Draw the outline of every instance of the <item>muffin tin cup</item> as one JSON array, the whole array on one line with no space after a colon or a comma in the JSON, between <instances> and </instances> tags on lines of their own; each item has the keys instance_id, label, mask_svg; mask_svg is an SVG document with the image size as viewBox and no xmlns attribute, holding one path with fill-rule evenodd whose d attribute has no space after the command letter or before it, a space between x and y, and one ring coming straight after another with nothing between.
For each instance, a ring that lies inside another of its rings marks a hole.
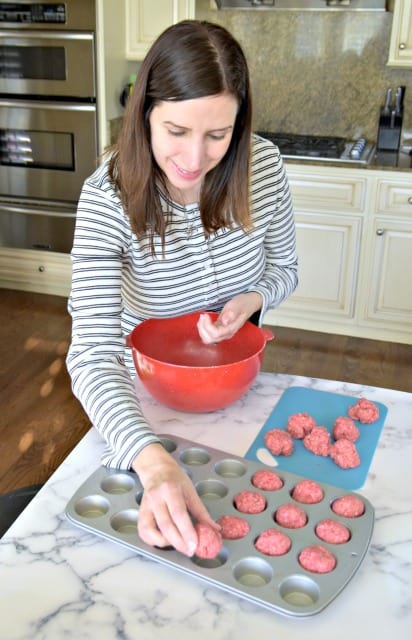
<instances>
[{"instance_id":1,"label":"muffin tin cup","mask_svg":"<svg viewBox=\"0 0 412 640\"><path fill-rule=\"evenodd\" d=\"M153 548L141 541L137 533L139 509L143 488L136 473L100 467L86 481L71 498L66 508L66 516L76 526L134 550L141 554L184 572L276 612L296 617L304 617L319 613L338 595L356 573L368 548L374 525L374 508L365 497L319 481L324 493L324 499L316 504L297 503L291 496L293 488L304 477L278 469L274 471L283 479L283 488L272 491L260 490L253 486L251 479L256 470L268 468L264 465L235 456L167 434L160 437L164 446L191 478L202 500L215 520L224 515L236 515L247 521L250 527L249 533L241 539L223 541L223 548L215 559L207 560L196 557L189 558L171 548ZM302 568L298 560L299 554L306 546L321 545L336 557L336 569L324 574L313 573ZM277 528L288 536L292 543L289 551L281 556L268 556L258 551L253 545L260 533L269 528ZM333 519L342 523L350 530L350 540L341 544L329 544L319 539L315 532L316 524L324 519ZM276 509L287 502L299 505L307 515L306 526L293 530L280 525L275 520ZM261 493L266 499L266 509L258 514L246 514L238 511L233 503L234 495L246 489ZM358 495L366 508L361 516L354 518L338 516L332 510L333 501L344 495Z\"/></svg>"}]
</instances>

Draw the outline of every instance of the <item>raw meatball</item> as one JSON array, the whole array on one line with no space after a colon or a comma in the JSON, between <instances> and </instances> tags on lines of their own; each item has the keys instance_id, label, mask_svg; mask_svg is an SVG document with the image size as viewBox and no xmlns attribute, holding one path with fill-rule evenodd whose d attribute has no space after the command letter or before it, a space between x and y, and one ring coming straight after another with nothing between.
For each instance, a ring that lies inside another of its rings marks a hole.
<instances>
[{"instance_id":1,"label":"raw meatball","mask_svg":"<svg viewBox=\"0 0 412 640\"><path fill-rule=\"evenodd\" d=\"M257 471L252 477L251 481L254 486L259 489L269 491L279 490L283 485L283 481L278 474L273 471L269 470L262 469Z\"/></svg>"},{"instance_id":2,"label":"raw meatball","mask_svg":"<svg viewBox=\"0 0 412 640\"><path fill-rule=\"evenodd\" d=\"M199 558L210 559L216 558L221 550L223 545L222 538L219 532L208 525L199 523L195 523L194 527L198 537L198 541L195 553Z\"/></svg>"},{"instance_id":3,"label":"raw meatball","mask_svg":"<svg viewBox=\"0 0 412 640\"><path fill-rule=\"evenodd\" d=\"M366 424L371 423L375 421L379 418L379 408L372 402L364 398L361 398L353 405L349 407L348 412L349 417L362 423Z\"/></svg>"},{"instance_id":4,"label":"raw meatball","mask_svg":"<svg viewBox=\"0 0 412 640\"><path fill-rule=\"evenodd\" d=\"M306 435L316 426L315 420L307 413L297 413L290 416L287 423L286 428L287 432L294 438L298 439L302 439Z\"/></svg>"},{"instance_id":5,"label":"raw meatball","mask_svg":"<svg viewBox=\"0 0 412 640\"><path fill-rule=\"evenodd\" d=\"M289 456L292 454L294 447L292 438L290 434L280 429L272 429L265 434L264 439L266 446L272 454L277 455L282 455Z\"/></svg>"},{"instance_id":6,"label":"raw meatball","mask_svg":"<svg viewBox=\"0 0 412 640\"><path fill-rule=\"evenodd\" d=\"M315 532L318 537L325 542L332 544L342 544L346 542L350 539L350 532L346 526L339 522L335 520L331 519L325 519L317 524L315 528Z\"/></svg>"},{"instance_id":7,"label":"raw meatball","mask_svg":"<svg viewBox=\"0 0 412 640\"><path fill-rule=\"evenodd\" d=\"M318 483L312 480L306 479L297 483L292 492L292 498L298 502L306 504L313 504L321 502L324 496L324 492Z\"/></svg>"},{"instance_id":8,"label":"raw meatball","mask_svg":"<svg viewBox=\"0 0 412 640\"><path fill-rule=\"evenodd\" d=\"M303 439L303 443L306 448L313 453L325 457L329 455L330 441L330 435L326 427L322 426L317 426L312 429L310 433L306 435Z\"/></svg>"},{"instance_id":9,"label":"raw meatball","mask_svg":"<svg viewBox=\"0 0 412 640\"><path fill-rule=\"evenodd\" d=\"M245 490L240 492L234 496L234 503L236 508L240 511L244 513L255 514L262 512L266 507L266 501L263 495L259 493L248 490Z\"/></svg>"},{"instance_id":10,"label":"raw meatball","mask_svg":"<svg viewBox=\"0 0 412 640\"><path fill-rule=\"evenodd\" d=\"M304 569L313 573L323 574L332 571L336 565L336 559L333 554L321 545L315 545L307 547L301 551L298 557L299 562Z\"/></svg>"},{"instance_id":11,"label":"raw meatball","mask_svg":"<svg viewBox=\"0 0 412 640\"><path fill-rule=\"evenodd\" d=\"M337 418L334 423L332 434L334 439L338 440L343 438L355 442L359 438L360 432L358 428L355 424L351 418L342 416Z\"/></svg>"},{"instance_id":12,"label":"raw meatball","mask_svg":"<svg viewBox=\"0 0 412 640\"><path fill-rule=\"evenodd\" d=\"M221 527L221 535L223 539L228 539L232 540L239 539L244 537L248 534L250 530L250 526L248 522L242 518L235 516L226 516L222 516L216 521Z\"/></svg>"},{"instance_id":13,"label":"raw meatball","mask_svg":"<svg viewBox=\"0 0 412 640\"><path fill-rule=\"evenodd\" d=\"M286 534L275 528L271 528L262 532L258 537L254 545L257 550L266 555L273 556L278 556L286 554L291 547L291 540Z\"/></svg>"},{"instance_id":14,"label":"raw meatball","mask_svg":"<svg viewBox=\"0 0 412 640\"><path fill-rule=\"evenodd\" d=\"M365 509L364 504L361 499L356 496L352 495L347 495L339 498L333 501L332 505L332 509L337 515L350 518L357 517L361 516L364 512Z\"/></svg>"},{"instance_id":15,"label":"raw meatball","mask_svg":"<svg viewBox=\"0 0 412 640\"><path fill-rule=\"evenodd\" d=\"M275 520L278 524L287 528L294 529L304 527L307 521L307 517L304 511L298 506L291 503L287 503L277 508L275 515Z\"/></svg>"},{"instance_id":16,"label":"raw meatball","mask_svg":"<svg viewBox=\"0 0 412 640\"><path fill-rule=\"evenodd\" d=\"M355 445L352 441L345 439L338 439L330 448L330 456L335 463L335 464L344 469L357 468L360 464L360 457Z\"/></svg>"}]
</instances>

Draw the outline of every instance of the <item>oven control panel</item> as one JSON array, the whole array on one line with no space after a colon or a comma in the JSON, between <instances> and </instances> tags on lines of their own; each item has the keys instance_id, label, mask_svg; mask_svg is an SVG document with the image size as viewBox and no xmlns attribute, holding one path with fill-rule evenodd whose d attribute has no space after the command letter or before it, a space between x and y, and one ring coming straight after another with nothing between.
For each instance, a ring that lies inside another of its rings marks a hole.
<instances>
[{"instance_id":1,"label":"oven control panel","mask_svg":"<svg viewBox=\"0 0 412 640\"><path fill-rule=\"evenodd\" d=\"M49 4L32 2L28 4L4 2L0 2L0 23L17 24L64 24L66 21L66 7L64 3L59 3Z\"/></svg>"}]
</instances>

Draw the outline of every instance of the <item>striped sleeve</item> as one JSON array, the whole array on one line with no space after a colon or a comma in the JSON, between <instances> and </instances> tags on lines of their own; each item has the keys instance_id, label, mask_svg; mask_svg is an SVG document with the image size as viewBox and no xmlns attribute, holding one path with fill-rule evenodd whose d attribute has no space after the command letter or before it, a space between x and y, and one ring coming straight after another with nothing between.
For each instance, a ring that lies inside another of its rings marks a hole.
<instances>
[{"instance_id":1,"label":"striped sleeve","mask_svg":"<svg viewBox=\"0 0 412 640\"><path fill-rule=\"evenodd\" d=\"M265 259L265 268L264 273L255 286L249 287L249 291L258 291L262 296L264 301L260 316L262 320L268 308L276 308L293 293L298 283L295 222L291 195L284 165L278 149L270 142L258 137L259 144L255 145L252 158L251 196L254 219L254 224L259 227L262 220L265 227L264 247ZM266 223L268 207L271 212L270 222Z\"/></svg>"},{"instance_id":2,"label":"striped sleeve","mask_svg":"<svg viewBox=\"0 0 412 640\"><path fill-rule=\"evenodd\" d=\"M72 338L67 359L67 367L72 379L73 392L81 402L86 412L105 440L107 445L102 458L103 464L117 468L128 469L139 451L148 444L159 441L143 417L130 374L124 363L125 338L122 334L121 323L122 302L121 297L123 250L128 245L127 228L117 222L112 209L120 205L114 201L113 193L108 193L91 181L86 181L79 202L72 256L72 289L69 301L69 310L72 316Z\"/></svg>"}]
</instances>

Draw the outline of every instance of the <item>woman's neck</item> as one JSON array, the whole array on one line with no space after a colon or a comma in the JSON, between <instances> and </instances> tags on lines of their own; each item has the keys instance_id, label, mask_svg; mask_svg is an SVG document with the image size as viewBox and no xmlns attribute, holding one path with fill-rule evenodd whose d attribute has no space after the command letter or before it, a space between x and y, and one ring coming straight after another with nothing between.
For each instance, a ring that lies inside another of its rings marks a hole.
<instances>
[{"instance_id":1,"label":"woman's neck","mask_svg":"<svg viewBox=\"0 0 412 640\"><path fill-rule=\"evenodd\" d=\"M168 189L169 197L177 204L183 206L187 206L193 204L198 203L200 199L200 189L198 188L191 190L183 191L172 186L173 185L168 185Z\"/></svg>"}]
</instances>

